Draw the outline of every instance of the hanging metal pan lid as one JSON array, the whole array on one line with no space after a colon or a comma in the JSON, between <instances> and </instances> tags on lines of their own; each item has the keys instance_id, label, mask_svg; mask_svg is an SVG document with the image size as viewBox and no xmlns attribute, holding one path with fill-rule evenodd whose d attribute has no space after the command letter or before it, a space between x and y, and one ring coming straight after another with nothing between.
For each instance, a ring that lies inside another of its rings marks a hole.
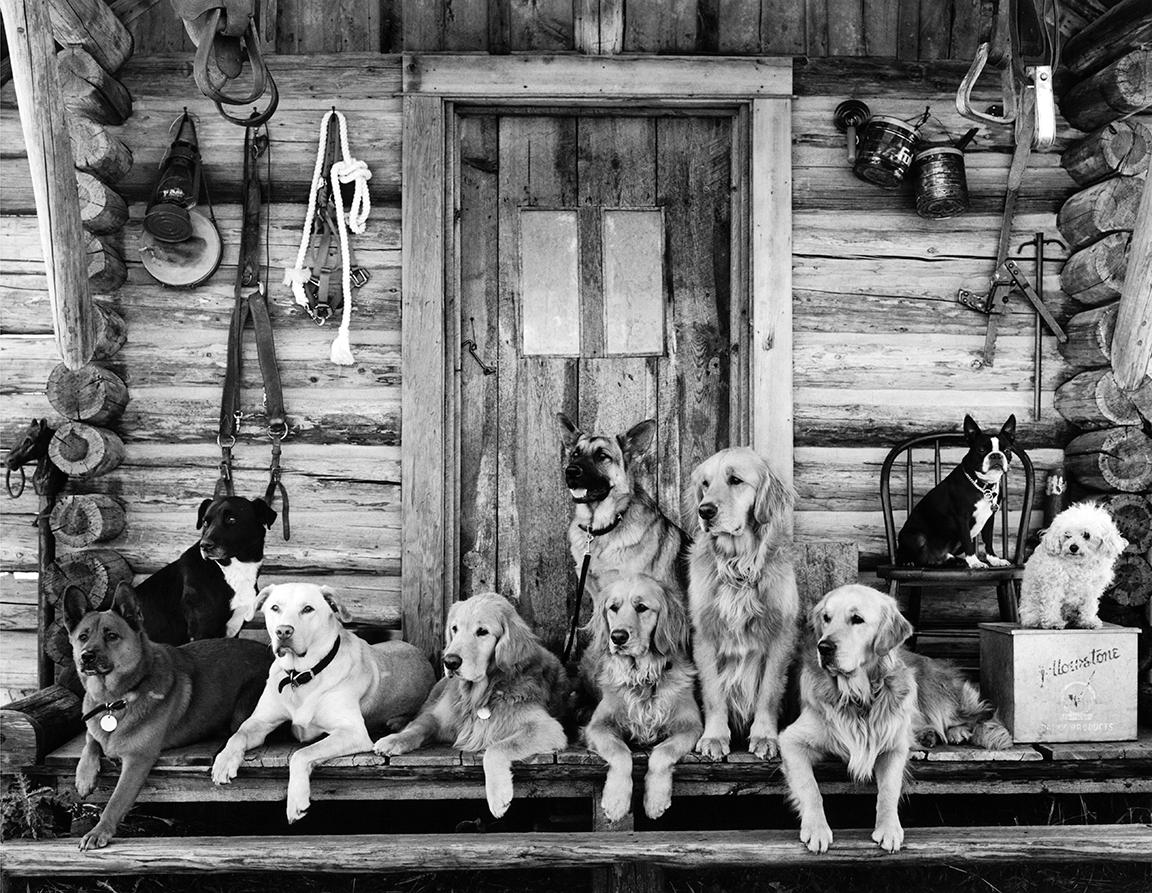
<instances>
[{"instance_id":1,"label":"hanging metal pan lid","mask_svg":"<svg viewBox=\"0 0 1152 893\"><path fill-rule=\"evenodd\" d=\"M178 242L169 242L158 240L145 229L141 235L140 253L143 266L152 277L162 284L173 287L191 288L201 284L209 279L220 265L222 254L222 240L214 222L195 208L188 210L193 232L188 239Z\"/></svg>"}]
</instances>

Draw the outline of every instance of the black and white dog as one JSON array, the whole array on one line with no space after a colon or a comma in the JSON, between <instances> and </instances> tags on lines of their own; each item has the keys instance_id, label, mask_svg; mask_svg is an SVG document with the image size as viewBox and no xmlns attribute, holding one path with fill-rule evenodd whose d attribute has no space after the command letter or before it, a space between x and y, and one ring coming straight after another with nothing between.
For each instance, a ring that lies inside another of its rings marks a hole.
<instances>
[{"instance_id":1,"label":"black and white dog","mask_svg":"<svg viewBox=\"0 0 1152 893\"><path fill-rule=\"evenodd\" d=\"M970 568L1007 566L1010 562L993 554L991 521L1000 504L1000 484L1012 461L1016 424L1015 415L1010 416L997 435L991 436L983 432L975 420L966 414L962 430L970 449L959 464L914 507L898 536L897 564L919 566L965 565ZM986 554L984 561L977 555L977 537L983 538Z\"/></svg>"},{"instance_id":2,"label":"black and white dog","mask_svg":"<svg viewBox=\"0 0 1152 893\"><path fill-rule=\"evenodd\" d=\"M176 645L203 639L237 635L244 622L254 617L258 573L263 560L265 534L278 515L264 500L232 496L205 499L199 507L196 528L202 531L200 539L177 559L136 587L146 632L153 642Z\"/></svg>"}]
</instances>

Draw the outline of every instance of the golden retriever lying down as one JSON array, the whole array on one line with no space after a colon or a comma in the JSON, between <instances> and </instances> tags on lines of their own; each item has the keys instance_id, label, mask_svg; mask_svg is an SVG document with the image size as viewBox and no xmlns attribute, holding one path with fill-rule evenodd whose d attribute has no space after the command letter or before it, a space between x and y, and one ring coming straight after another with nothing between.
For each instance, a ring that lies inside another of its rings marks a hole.
<instances>
[{"instance_id":1,"label":"golden retriever lying down","mask_svg":"<svg viewBox=\"0 0 1152 893\"><path fill-rule=\"evenodd\" d=\"M609 763L601 808L611 822L625 817L631 809L633 760L630 746L651 747L645 783L644 809L647 816L654 819L662 815L671 804L673 766L694 747L704 726L694 695L695 669L689 657L687 609L682 595L669 590L648 575L607 576L591 621L592 641L582 660L582 672L591 679L601 698L584 735L589 748Z\"/></svg>"},{"instance_id":2,"label":"golden retriever lying down","mask_svg":"<svg viewBox=\"0 0 1152 893\"><path fill-rule=\"evenodd\" d=\"M832 753L847 761L849 774L859 782L875 776L878 791L874 839L885 851L899 851L904 837L897 810L908 754L915 739L923 744L971 742L988 749L1012 746L1011 736L978 692L952 665L903 651L899 646L913 631L892 597L865 586L852 584L831 591L813 608L809 619L818 644L805 657L801 680L802 714L780 737L781 757L792 803L801 816L800 840L813 852L825 852L833 840L811 765L824 754Z\"/></svg>"},{"instance_id":3,"label":"golden retriever lying down","mask_svg":"<svg viewBox=\"0 0 1152 893\"><path fill-rule=\"evenodd\" d=\"M511 762L538 753L553 752L566 746L566 736L560 722L568 696L567 676L561 664L540 642L509 601L495 593L483 593L453 604L447 615L443 661L447 675L434 686L418 716L401 731L376 740L373 750L380 755L404 754L430 741L445 743L469 752L482 751L488 806L497 819L505 814L513 798Z\"/></svg>"}]
</instances>

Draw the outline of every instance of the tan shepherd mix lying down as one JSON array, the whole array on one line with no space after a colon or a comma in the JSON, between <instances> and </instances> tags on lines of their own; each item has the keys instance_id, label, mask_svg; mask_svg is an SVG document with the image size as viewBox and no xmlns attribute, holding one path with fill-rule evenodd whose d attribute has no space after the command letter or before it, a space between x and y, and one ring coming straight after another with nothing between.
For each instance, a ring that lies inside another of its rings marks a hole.
<instances>
[{"instance_id":1,"label":"tan shepherd mix lying down","mask_svg":"<svg viewBox=\"0 0 1152 893\"><path fill-rule=\"evenodd\" d=\"M866 586L853 584L829 592L812 610L809 621L817 646L807 650L801 677L802 715L780 735L780 748L791 801L801 818L800 838L811 852L825 852L833 841L812 767L825 754L832 753L846 761L850 776L861 782L875 776L877 788L876 820L873 840L889 853L900 849L904 837L897 810L909 750L915 740L926 746L969 741L984 748L1011 747L1011 736L973 686L950 664L904 651L900 646L913 631L893 598Z\"/></svg>"},{"instance_id":2,"label":"tan shepherd mix lying down","mask_svg":"<svg viewBox=\"0 0 1152 893\"><path fill-rule=\"evenodd\" d=\"M695 698L695 669L688 654L689 623L682 594L668 589L649 576L637 575L604 578L604 586L589 624L593 640L582 661L582 671L592 679L601 699L584 734L588 747L609 763L601 808L610 822L622 819L631 810L633 761L630 745L651 749L645 781L644 810L649 819L659 818L671 804L673 767L692 749L704 728Z\"/></svg>"},{"instance_id":3,"label":"tan shepherd mix lying down","mask_svg":"<svg viewBox=\"0 0 1152 893\"><path fill-rule=\"evenodd\" d=\"M443 663L448 674L434 686L418 716L401 731L382 738L373 745L376 753L384 756L407 753L429 742L444 743L468 752L482 752L488 805L493 817L503 817L513 800L512 762L532 755L560 750L568 743L559 719L563 716L569 692L566 674L558 659L543 646L509 601L496 593L483 593L451 605L446 623Z\"/></svg>"},{"instance_id":4,"label":"tan shepherd mix lying down","mask_svg":"<svg viewBox=\"0 0 1152 893\"><path fill-rule=\"evenodd\" d=\"M778 719L798 631L799 600L791 556L791 543L783 525L794 499L793 491L775 476L763 458L749 448L731 448L716 453L693 470L692 481L699 531L691 550L688 595L694 633L694 657L701 680L705 726L696 750L709 758L720 759L730 751L732 730L748 735L748 750L763 759L778 755Z\"/></svg>"}]
</instances>

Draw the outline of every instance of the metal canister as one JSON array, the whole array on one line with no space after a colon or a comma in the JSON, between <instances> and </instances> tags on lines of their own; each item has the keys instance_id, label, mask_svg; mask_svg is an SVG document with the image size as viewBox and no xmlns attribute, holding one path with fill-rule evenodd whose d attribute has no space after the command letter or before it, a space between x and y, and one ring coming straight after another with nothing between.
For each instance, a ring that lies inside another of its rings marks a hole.
<instances>
[{"instance_id":1,"label":"metal canister","mask_svg":"<svg viewBox=\"0 0 1152 893\"><path fill-rule=\"evenodd\" d=\"M917 213L922 217L936 219L952 217L962 213L968 209L969 203L963 154L960 149L950 146L932 146L916 152L913 161L913 176L915 184Z\"/></svg>"},{"instance_id":2,"label":"metal canister","mask_svg":"<svg viewBox=\"0 0 1152 893\"><path fill-rule=\"evenodd\" d=\"M895 188L903 181L911 166L919 128L899 118L878 115L870 118L863 126L860 133L856 161L852 170L860 178L887 188Z\"/></svg>"}]
</instances>

